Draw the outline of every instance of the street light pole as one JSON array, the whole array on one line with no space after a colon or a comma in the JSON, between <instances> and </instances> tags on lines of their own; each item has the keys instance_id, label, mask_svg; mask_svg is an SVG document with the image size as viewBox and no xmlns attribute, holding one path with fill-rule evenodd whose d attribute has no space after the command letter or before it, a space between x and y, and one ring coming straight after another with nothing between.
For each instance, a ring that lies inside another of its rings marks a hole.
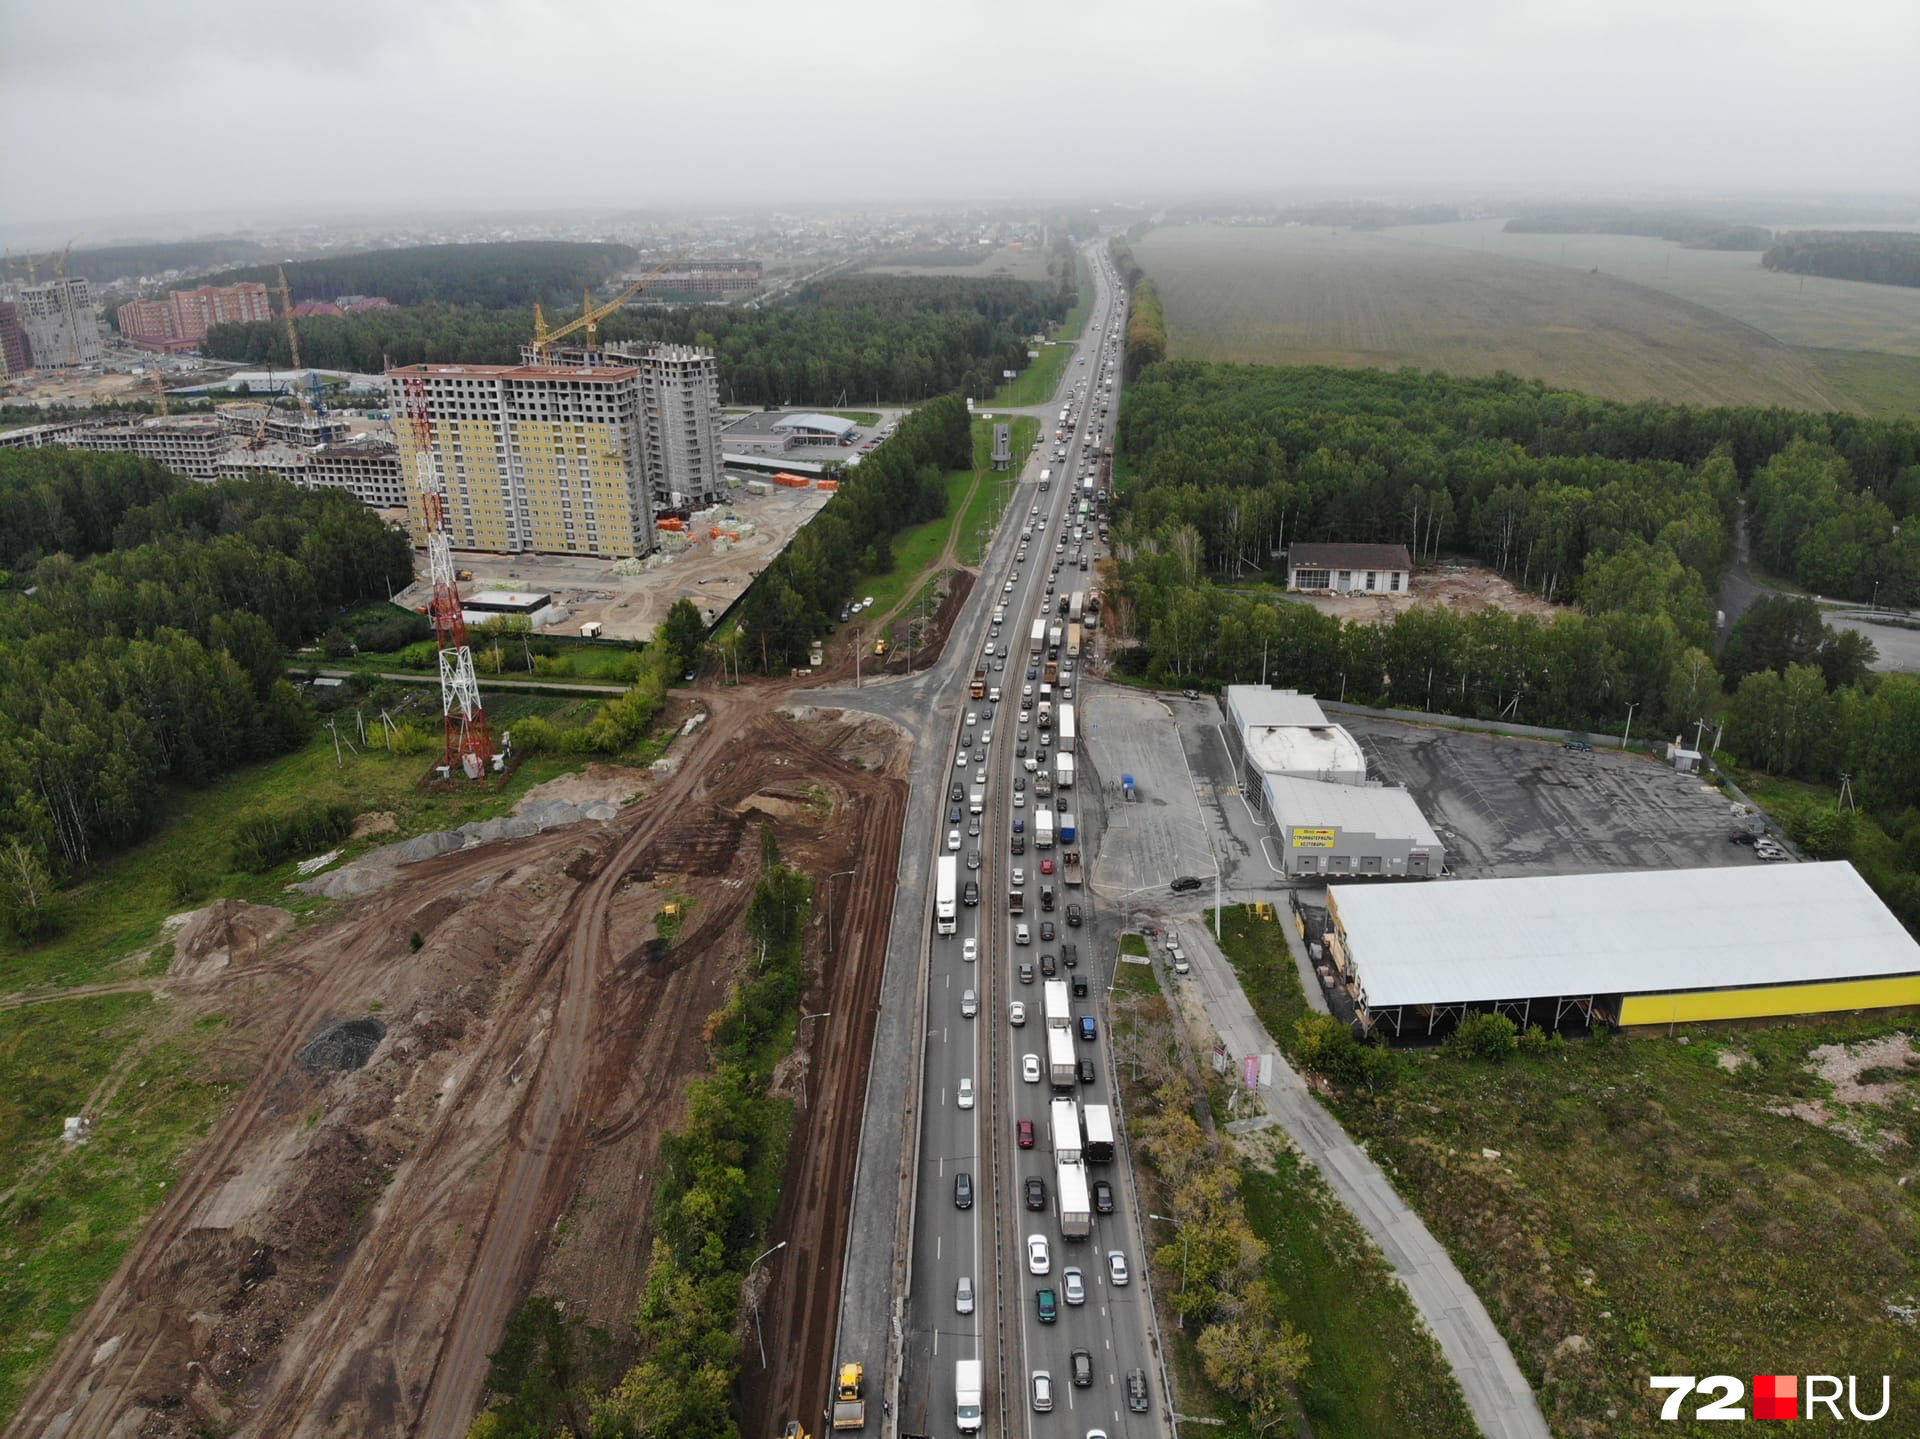
<instances>
[{"instance_id":1,"label":"street light pole","mask_svg":"<svg viewBox=\"0 0 1920 1439\"><path fill-rule=\"evenodd\" d=\"M1627 747L1633 713L1637 707L1637 702L1630 702L1625 726L1623 730L1622 746L1623 750Z\"/></svg>"},{"instance_id":2,"label":"street light pole","mask_svg":"<svg viewBox=\"0 0 1920 1439\"><path fill-rule=\"evenodd\" d=\"M832 884L834 879L853 875L857 868L846 871L837 872L828 876L825 882L827 893L827 924L828 928L827 949L829 956L833 951L833 931L832 908L833 894Z\"/></svg>"},{"instance_id":3,"label":"street light pole","mask_svg":"<svg viewBox=\"0 0 1920 1439\"><path fill-rule=\"evenodd\" d=\"M764 1349L764 1341L761 1331L757 1291L752 1288L751 1281L754 1269L765 1259L786 1247L789 1241L781 1241L760 1255L750 1264L748 1273L749 1289L752 1300L756 1334L763 1370L768 1367Z\"/></svg>"}]
</instances>

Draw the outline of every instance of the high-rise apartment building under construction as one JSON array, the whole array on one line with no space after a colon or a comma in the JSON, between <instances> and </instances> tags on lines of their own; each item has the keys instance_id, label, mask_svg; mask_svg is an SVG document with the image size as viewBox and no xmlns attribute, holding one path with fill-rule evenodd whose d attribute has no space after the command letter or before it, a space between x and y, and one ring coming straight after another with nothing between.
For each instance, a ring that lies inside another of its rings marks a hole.
<instances>
[{"instance_id":1,"label":"high-rise apartment building under construction","mask_svg":"<svg viewBox=\"0 0 1920 1439\"><path fill-rule=\"evenodd\" d=\"M395 413L426 405L432 470L446 493L446 524L455 548L501 552L569 553L617 559L647 553L654 547L653 505L642 461L640 372L632 365L564 366L426 365L390 368L388 378ZM412 425L396 424L402 472L408 479L410 520L417 541L423 541L428 526L417 482L420 452Z\"/></svg>"},{"instance_id":2,"label":"high-rise apartment building under construction","mask_svg":"<svg viewBox=\"0 0 1920 1439\"><path fill-rule=\"evenodd\" d=\"M641 401L642 463L656 507L697 510L724 498L718 364L712 351L693 346L643 341L613 343L593 352L581 346L554 346L549 352L549 363L561 366L596 364L633 365L639 372ZM532 359L531 346L523 348L523 359Z\"/></svg>"},{"instance_id":3,"label":"high-rise apartment building under construction","mask_svg":"<svg viewBox=\"0 0 1920 1439\"><path fill-rule=\"evenodd\" d=\"M86 279L74 276L57 276L46 281L16 286L14 298L34 367L45 369L99 364L103 358L103 344L91 286Z\"/></svg>"}]
</instances>

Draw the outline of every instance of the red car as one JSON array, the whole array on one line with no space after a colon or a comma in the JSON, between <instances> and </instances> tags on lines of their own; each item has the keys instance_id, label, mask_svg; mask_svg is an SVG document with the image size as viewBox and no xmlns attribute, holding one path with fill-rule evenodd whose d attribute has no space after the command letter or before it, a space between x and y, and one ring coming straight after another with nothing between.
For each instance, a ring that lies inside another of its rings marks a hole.
<instances>
[{"instance_id":1,"label":"red car","mask_svg":"<svg viewBox=\"0 0 1920 1439\"><path fill-rule=\"evenodd\" d=\"M1020 1119L1017 1123L1017 1139L1018 1147L1025 1149L1034 1148L1036 1140L1034 1122L1029 1119Z\"/></svg>"},{"instance_id":2,"label":"red car","mask_svg":"<svg viewBox=\"0 0 1920 1439\"><path fill-rule=\"evenodd\" d=\"M1054 872L1054 865L1053 861L1050 857L1041 859L1040 868L1041 875L1052 875Z\"/></svg>"}]
</instances>

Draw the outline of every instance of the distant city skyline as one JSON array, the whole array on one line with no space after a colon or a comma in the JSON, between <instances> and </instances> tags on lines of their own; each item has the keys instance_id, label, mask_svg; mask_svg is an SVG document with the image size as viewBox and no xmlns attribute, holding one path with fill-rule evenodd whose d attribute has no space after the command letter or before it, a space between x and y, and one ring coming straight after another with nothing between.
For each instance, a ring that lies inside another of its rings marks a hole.
<instances>
[{"instance_id":1,"label":"distant city skyline","mask_svg":"<svg viewBox=\"0 0 1920 1439\"><path fill-rule=\"evenodd\" d=\"M0 183L10 241L99 243L205 213L263 227L276 215L751 209L778 204L863 206L1072 197L1406 191L1884 194L1914 188L1920 172L1920 108L1907 72L1920 48L1920 9L1897 0L1838 0L1813 12L1783 0L1622 0L1586 7L1501 0L1286 0L1253 6L1210 0L1182 7L1069 0L1022 9L976 0L925 14L878 0L833 0L801 11L759 0L709 7L488 0L395 7L350 0L321 11L107 0L77 6L17 0L0 9Z\"/></svg>"}]
</instances>

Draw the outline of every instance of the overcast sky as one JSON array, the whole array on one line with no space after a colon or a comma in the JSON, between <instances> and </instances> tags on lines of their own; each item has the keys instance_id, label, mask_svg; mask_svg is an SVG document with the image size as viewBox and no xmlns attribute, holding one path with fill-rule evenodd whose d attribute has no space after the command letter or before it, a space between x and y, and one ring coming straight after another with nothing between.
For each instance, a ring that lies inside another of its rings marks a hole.
<instances>
[{"instance_id":1,"label":"overcast sky","mask_svg":"<svg viewBox=\"0 0 1920 1439\"><path fill-rule=\"evenodd\" d=\"M299 207L454 208L729 206L796 200L872 204L906 200L1303 191L1373 194L1409 186L1577 191L1585 187L1886 193L1920 185L1920 5L1913 0L1236 0L545 0L329 0L321 5L185 0L0 0L0 224L81 231L107 217Z\"/></svg>"}]
</instances>

